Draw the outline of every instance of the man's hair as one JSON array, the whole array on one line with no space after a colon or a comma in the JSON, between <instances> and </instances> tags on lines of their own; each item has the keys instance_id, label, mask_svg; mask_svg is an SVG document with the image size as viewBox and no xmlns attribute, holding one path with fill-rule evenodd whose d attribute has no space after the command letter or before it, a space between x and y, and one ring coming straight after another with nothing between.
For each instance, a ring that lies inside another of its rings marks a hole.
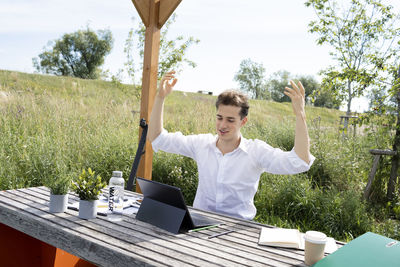
<instances>
[{"instance_id":1,"label":"man's hair","mask_svg":"<svg viewBox=\"0 0 400 267\"><path fill-rule=\"evenodd\" d=\"M239 114L241 118L242 119L248 115L249 105L247 96L242 93L238 91L232 90L227 90L229 91L225 91L218 96L216 103L216 107L218 110L219 105L229 105L239 107L241 108Z\"/></svg>"}]
</instances>

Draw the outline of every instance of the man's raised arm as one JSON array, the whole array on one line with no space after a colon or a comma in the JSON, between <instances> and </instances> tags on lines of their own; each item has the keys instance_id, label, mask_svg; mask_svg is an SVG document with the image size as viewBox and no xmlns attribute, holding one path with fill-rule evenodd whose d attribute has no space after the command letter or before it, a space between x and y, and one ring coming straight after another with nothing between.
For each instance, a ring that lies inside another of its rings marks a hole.
<instances>
[{"instance_id":1,"label":"man's raised arm","mask_svg":"<svg viewBox=\"0 0 400 267\"><path fill-rule=\"evenodd\" d=\"M305 108L304 110L305 102L305 90L303 86L299 80L298 85L297 85L292 81L290 81L292 88L285 87L285 95L289 96L291 100L294 113L295 113L296 119L295 138L295 142L294 149L297 155L309 165L310 159L310 154L309 147L310 149L310 144L307 126L306 121Z\"/></svg>"},{"instance_id":2,"label":"man's raised arm","mask_svg":"<svg viewBox=\"0 0 400 267\"><path fill-rule=\"evenodd\" d=\"M163 112L164 100L167 95L170 94L177 81L174 75L176 71L172 71L165 74L162 78L159 84L159 88L155 98L150 118L148 132L147 137L150 142L153 142L159 135L163 129Z\"/></svg>"}]
</instances>

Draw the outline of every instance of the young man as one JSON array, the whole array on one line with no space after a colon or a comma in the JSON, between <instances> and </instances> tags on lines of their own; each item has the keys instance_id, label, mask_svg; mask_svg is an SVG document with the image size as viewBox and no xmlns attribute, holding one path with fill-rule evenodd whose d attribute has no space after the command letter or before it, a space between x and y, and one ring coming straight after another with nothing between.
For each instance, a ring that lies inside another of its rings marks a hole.
<instances>
[{"instance_id":1,"label":"young man","mask_svg":"<svg viewBox=\"0 0 400 267\"><path fill-rule=\"evenodd\" d=\"M159 90L156 96L149 124L148 138L151 142L155 153L159 150L191 157L197 162L199 177L199 182L193 206L202 209L221 213L250 220L254 218L256 211L253 200L258 187L260 175L264 172L276 174L293 174L307 171L315 158L309 153L309 140L305 117L304 104L304 89L299 81L298 85L291 81L292 88L286 87L284 93L291 98L293 109L296 116L295 143L294 149L288 153L279 149L273 148L263 141L246 139L241 135L240 130L246 123L249 106L247 96L235 91L228 91L219 95L216 104L217 109L216 120L216 127L217 135L207 134L184 136L181 132L169 133L163 128L163 107L165 97L170 94L177 81L173 71L166 74L159 83Z\"/></svg>"}]
</instances>

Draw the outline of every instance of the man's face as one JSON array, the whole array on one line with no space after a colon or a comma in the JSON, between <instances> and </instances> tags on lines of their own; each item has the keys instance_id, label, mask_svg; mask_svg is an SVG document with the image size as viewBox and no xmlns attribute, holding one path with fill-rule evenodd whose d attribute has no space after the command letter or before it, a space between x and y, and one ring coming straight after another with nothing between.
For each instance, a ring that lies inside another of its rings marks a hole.
<instances>
[{"instance_id":1,"label":"man's face","mask_svg":"<svg viewBox=\"0 0 400 267\"><path fill-rule=\"evenodd\" d=\"M216 130L218 135L221 140L228 141L233 141L233 142L238 140L240 136L240 129L247 121L247 117L241 119L239 114L240 110L240 107L233 106L229 105L219 105L217 112L216 119Z\"/></svg>"}]
</instances>

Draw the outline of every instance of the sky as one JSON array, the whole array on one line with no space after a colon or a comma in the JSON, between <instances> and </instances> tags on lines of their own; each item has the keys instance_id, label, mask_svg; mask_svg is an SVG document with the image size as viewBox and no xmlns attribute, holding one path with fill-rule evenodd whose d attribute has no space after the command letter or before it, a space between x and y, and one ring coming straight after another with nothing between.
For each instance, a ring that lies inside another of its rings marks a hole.
<instances>
[{"instance_id":1,"label":"sky","mask_svg":"<svg viewBox=\"0 0 400 267\"><path fill-rule=\"evenodd\" d=\"M200 39L200 43L189 48L186 56L198 65L193 69L187 65L179 75L176 90L192 92L203 91L212 91L215 95L227 89L239 88L238 83L234 81L234 75L239 69L240 61L249 58L254 62L262 63L266 70L266 77L279 70L286 70L295 75L312 75L318 79L318 72L334 63L329 54L330 46L316 46L316 36L308 32L308 23L316 17L312 8L304 7L304 0L281 0L277 1L255 0L183 0L175 11L177 18L175 23L170 28L169 37L173 38L179 35ZM63 34L74 32L87 26L94 30L108 29L112 32L114 39L113 51L106 57L103 68L115 74L122 68L125 61L124 44L130 29L135 26L140 19L134 6L130 0L71 0L67 1L55 0L0 0L0 69L13 70L34 73L32 59L40 54L49 41L61 38ZM352 109L361 111L367 108L365 100L353 102ZM387 1L399 10L400 0Z\"/></svg>"}]
</instances>

